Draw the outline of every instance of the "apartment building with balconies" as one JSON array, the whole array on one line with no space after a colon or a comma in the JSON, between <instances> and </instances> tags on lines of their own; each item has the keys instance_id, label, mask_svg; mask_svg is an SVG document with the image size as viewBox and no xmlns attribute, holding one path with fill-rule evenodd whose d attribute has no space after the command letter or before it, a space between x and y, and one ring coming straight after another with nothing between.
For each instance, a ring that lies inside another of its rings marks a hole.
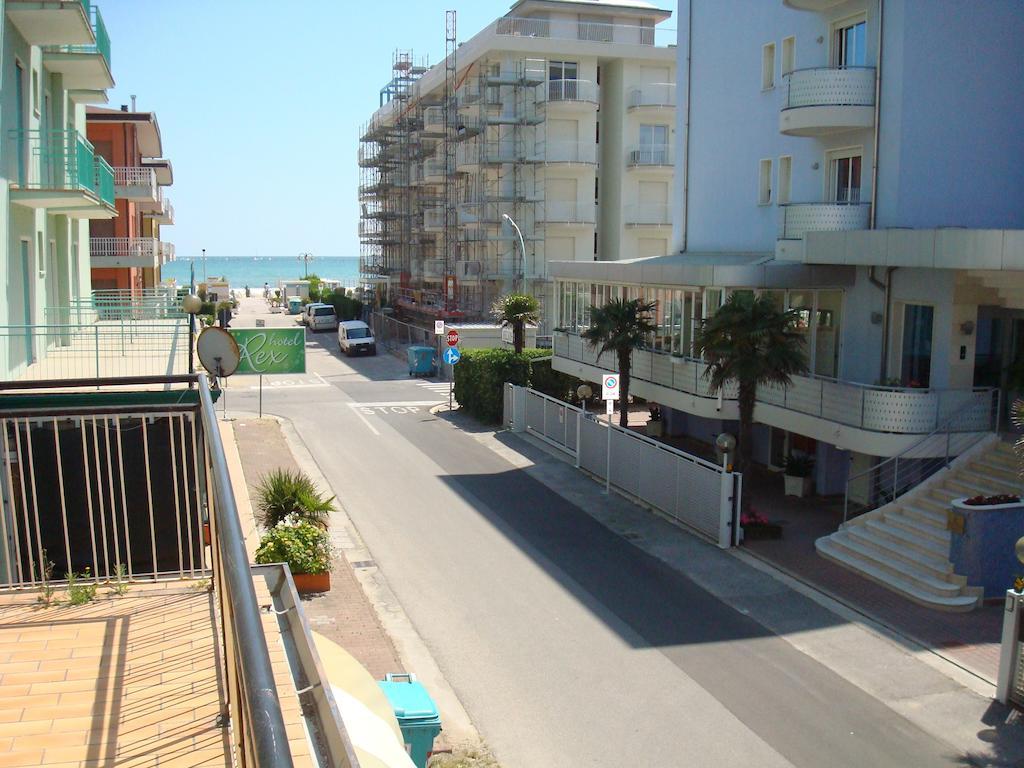
<instances>
[{"instance_id":1,"label":"apartment building with balconies","mask_svg":"<svg viewBox=\"0 0 1024 768\"><path fill-rule=\"evenodd\" d=\"M2 32L0 39L0 182L0 269L5 287L0 303L0 368L8 377L45 354L28 329L47 323L47 308L63 306L89 293L88 221L109 220L116 216L114 171L86 137L85 104L106 101L105 90L113 86L110 67L111 47L100 9L83 1L35 2L11 0L0 5Z\"/></svg>"},{"instance_id":2,"label":"apartment building with balconies","mask_svg":"<svg viewBox=\"0 0 1024 768\"><path fill-rule=\"evenodd\" d=\"M164 190L173 183L173 171L170 161L164 158L159 124L155 113L138 111L124 105L119 109L92 107L87 108L87 134L97 153L105 158L114 169L115 199L118 215L115 219L91 222L89 243L92 284L96 290L119 290L136 293L160 286L162 265L174 258L174 245L161 239L160 227L173 224L173 209Z\"/></svg>"},{"instance_id":3,"label":"apartment building with balconies","mask_svg":"<svg viewBox=\"0 0 1024 768\"><path fill-rule=\"evenodd\" d=\"M677 14L679 90L671 247L664 256L621 263L549 263L557 291L554 368L595 380L614 365L582 344L577 332L588 324L590 308L620 294L656 300L659 331L634 359L635 394L662 404L668 430L712 440L721 431L735 431L735 392L712 397L692 345L694 330L733 292L767 293L800 314L811 371L786 390L762 387L755 413L755 459L776 468L793 449L817 456L816 491L843 494L848 477L901 453L935 430L992 431L1006 424L1007 403L1019 387L1012 370L1024 361L1024 110L1018 96L1024 84L1016 42L1024 28L1020 4L997 1L967 5L946 0L780 0L754 4L729 0L681 0Z\"/></svg>"},{"instance_id":4,"label":"apartment building with balconies","mask_svg":"<svg viewBox=\"0 0 1024 768\"><path fill-rule=\"evenodd\" d=\"M508 13L459 46L446 60L430 68L406 54L396 53L391 80L381 92L381 105L364 129L359 151L363 280L410 316L485 319L494 300L513 288L537 295L542 305L542 332L552 327L553 286L547 264L559 260L588 261L632 258L666 253L671 239L676 86L675 34L659 26L672 15L645 2L622 4L560 0L519 0Z\"/></svg>"}]
</instances>

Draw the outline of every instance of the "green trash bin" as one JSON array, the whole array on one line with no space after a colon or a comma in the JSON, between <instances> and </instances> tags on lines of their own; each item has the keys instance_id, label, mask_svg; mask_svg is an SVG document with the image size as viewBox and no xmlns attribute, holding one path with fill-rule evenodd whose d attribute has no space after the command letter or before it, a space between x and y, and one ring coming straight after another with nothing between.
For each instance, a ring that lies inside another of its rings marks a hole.
<instances>
[{"instance_id":1,"label":"green trash bin","mask_svg":"<svg viewBox=\"0 0 1024 768\"><path fill-rule=\"evenodd\" d=\"M300 313L302 309L302 303L301 298L296 297L292 297L288 299L288 306L289 314L296 315Z\"/></svg>"},{"instance_id":2,"label":"green trash bin","mask_svg":"<svg viewBox=\"0 0 1024 768\"><path fill-rule=\"evenodd\" d=\"M390 702L401 730L406 748L412 760L418 768L426 768L428 759L432 752L434 740L441 730L441 723L437 707L422 684L417 681L414 674L389 674L385 674L385 680L378 683Z\"/></svg>"}]
</instances>

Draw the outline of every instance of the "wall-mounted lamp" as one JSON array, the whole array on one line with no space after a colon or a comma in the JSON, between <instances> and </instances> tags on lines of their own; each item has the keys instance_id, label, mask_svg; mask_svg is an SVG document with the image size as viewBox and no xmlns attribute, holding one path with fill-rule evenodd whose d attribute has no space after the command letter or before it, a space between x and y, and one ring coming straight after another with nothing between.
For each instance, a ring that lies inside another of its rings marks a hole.
<instances>
[{"instance_id":1,"label":"wall-mounted lamp","mask_svg":"<svg viewBox=\"0 0 1024 768\"><path fill-rule=\"evenodd\" d=\"M820 166L818 162L814 162L811 167L815 170L818 170Z\"/></svg>"},{"instance_id":2,"label":"wall-mounted lamp","mask_svg":"<svg viewBox=\"0 0 1024 768\"><path fill-rule=\"evenodd\" d=\"M883 320L883 313L875 311L871 313L870 318L870 322L875 325L880 325Z\"/></svg>"},{"instance_id":3,"label":"wall-mounted lamp","mask_svg":"<svg viewBox=\"0 0 1024 768\"><path fill-rule=\"evenodd\" d=\"M968 320L960 324L960 330L963 335L967 336L971 336L975 329L975 324L973 320Z\"/></svg>"},{"instance_id":4,"label":"wall-mounted lamp","mask_svg":"<svg viewBox=\"0 0 1024 768\"><path fill-rule=\"evenodd\" d=\"M819 36L815 39L818 44L822 44L824 40L824 38L823 36Z\"/></svg>"}]
</instances>

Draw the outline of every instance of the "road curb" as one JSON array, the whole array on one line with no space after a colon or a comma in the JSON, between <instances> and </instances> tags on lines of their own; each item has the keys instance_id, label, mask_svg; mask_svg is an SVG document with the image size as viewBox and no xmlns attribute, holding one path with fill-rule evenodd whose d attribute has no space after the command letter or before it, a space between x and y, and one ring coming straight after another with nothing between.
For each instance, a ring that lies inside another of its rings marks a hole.
<instances>
[{"instance_id":1,"label":"road curb","mask_svg":"<svg viewBox=\"0 0 1024 768\"><path fill-rule=\"evenodd\" d=\"M443 739L452 748L481 748L484 742L458 697L445 678L428 647L416 630L387 581L385 574L377 567L369 550L347 512L342 497L336 494L298 432L288 418L264 413L263 418L278 421L286 443L301 471L309 475L321 490L336 497L339 509L332 517L333 522L340 525L343 531L344 542L341 548L347 561L383 628L394 644L401 660L408 670L414 672L430 693L442 714ZM259 419L256 413L237 412L233 418Z\"/></svg>"}]
</instances>

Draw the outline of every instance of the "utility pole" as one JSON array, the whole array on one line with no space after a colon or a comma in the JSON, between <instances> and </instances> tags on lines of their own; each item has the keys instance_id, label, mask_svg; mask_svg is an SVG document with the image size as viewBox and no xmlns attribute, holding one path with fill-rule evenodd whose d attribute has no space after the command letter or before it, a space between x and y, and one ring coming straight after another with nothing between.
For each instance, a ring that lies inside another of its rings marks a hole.
<instances>
[{"instance_id":1,"label":"utility pole","mask_svg":"<svg viewBox=\"0 0 1024 768\"><path fill-rule=\"evenodd\" d=\"M204 247L202 251L203 277L204 283L207 282L206 256L206 250Z\"/></svg>"},{"instance_id":2,"label":"utility pole","mask_svg":"<svg viewBox=\"0 0 1024 768\"><path fill-rule=\"evenodd\" d=\"M445 172L444 195L444 307L446 315L455 308L454 284L454 271L457 258L455 232L457 221L456 213L457 191L454 175L455 159L455 139L454 132L458 114L456 98L457 80L456 57L457 42L456 31L456 10L447 10L446 15L446 38L445 87L443 111Z\"/></svg>"}]
</instances>

